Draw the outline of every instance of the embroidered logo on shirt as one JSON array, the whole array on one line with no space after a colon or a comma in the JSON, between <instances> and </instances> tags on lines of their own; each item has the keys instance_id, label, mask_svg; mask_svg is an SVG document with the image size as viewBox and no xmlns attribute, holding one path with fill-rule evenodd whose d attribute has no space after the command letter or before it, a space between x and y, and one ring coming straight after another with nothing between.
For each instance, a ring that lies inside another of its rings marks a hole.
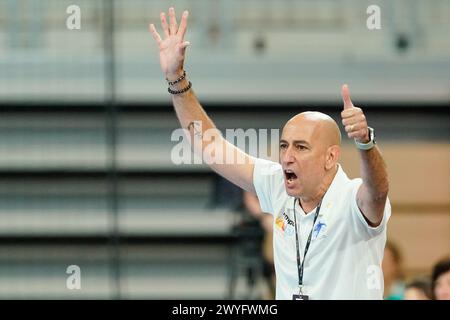
<instances>
[{"instance_id":1,"label":"embroidered logo on shirt","mask_svg":"<svg viewBox=\"0 0 450 320\"><path fill-rule=\"evenodd\" d=\"M290 236L294 234L294 222L283 212L281 216L276 219L275 224L278 230L282 232L287 236Z\"/></svg>"},{"instance_id":2,"label":"embroidered logo on shirt","mask_svg":"<svg viewBox=\"0 0 450 320\"><path fill-rule=\"evenodd\" d=\"M315 240L319 235L324 233L327 227L327 226L324 222L319 220L319 222L315 225L313 233L313 235L312 239Z\"/></svg>"}]
</instances>

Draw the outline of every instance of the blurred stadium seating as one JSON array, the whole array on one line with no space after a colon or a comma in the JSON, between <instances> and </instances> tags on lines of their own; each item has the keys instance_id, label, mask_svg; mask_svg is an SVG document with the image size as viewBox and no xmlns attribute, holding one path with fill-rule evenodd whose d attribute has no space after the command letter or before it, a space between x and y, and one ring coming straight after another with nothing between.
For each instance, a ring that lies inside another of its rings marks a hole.
<instances>
[{"instance_id":1,"label":"blurred stadium seating","mask_svg":"<svg viewBox=\"0 0 450 320\"><path fill-rule=\"evenodd\" d=\"M219 128L281 128L289 117L304 110L317 109L328 113L338 121L341 106L339 88L342 83L349 83L355 103L367 110L369 122L375 127L390 172L393 215L389 228L389 237L399 243L404 252L407 273L412 275L430 272L430 266L450 249L450 39L450 0L410 1L375 1L382 9L382 30L370 31L366 28L366 9L373 1L347 0L191 0L114 0L114 30L105 30L109 0L0 0L0 299L21 298L116 298L114 263L120 262L120 298L256 298L248 294L248 273L237 273L238 290L231 296L230 281L240 263L248 263L247 268L257 267L259 260L243 260L235 233L242 217L241 209L217 204L214 193L218 178L204 166L176 166L170 161L171 134L178 126L159 66L158 54L147 28L148 22L159 22L159 13L173 3L179 11L186 8L191 12L188 36L191 43L186 67L201 101ZM80 265L82 273L82 290L67 290L66 285L66 267L73 264ZM67 30L65 9L72 4L80 5L82 16L81 30ZM358 158L350 143L345 142L342 163L353 177L358 176ZM118 228L120 239L119 257L111 249L111 233ZM117 193L111 193L111 156L116 164ZM105 50L105 35L113 31L115 55ZM115 85L111 90L107 61L114 56ZM108 121L111 98L118 113L114 127ZM118 225L114 226L111 197L117 202ZM111 147L110 130L115 132L117 144Z\"/></svg>"}]
</instances>

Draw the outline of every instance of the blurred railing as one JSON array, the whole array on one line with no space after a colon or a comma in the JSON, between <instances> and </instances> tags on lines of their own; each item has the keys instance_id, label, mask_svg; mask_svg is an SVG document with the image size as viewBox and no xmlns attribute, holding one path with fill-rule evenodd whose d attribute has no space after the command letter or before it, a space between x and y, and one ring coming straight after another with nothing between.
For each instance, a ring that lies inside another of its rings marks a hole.
<instances>
[{"instance_id":1,"label":"blurred railing","mask_svg":"<svg viewBox=\"0 0 450 320\"><path fill-rule=\"evenodd\" d=\"M191 11L188 36L191 43L186 66L202 97L207 100L231 102L236 101L286 100L335 101L337 88L344 81L355 85L361 100L387 101L400 100L448 101L450 43L447 32L450 27L450 3L445 0L414 1L390 0L376 1L381 10L381 29L370 31L366 27L368 1L344 0L295 1L291 0L187 0L174 2L179 15L184 8ZM45 100L105 101L105 85L103 36L104 2L98 0L80 0L75 2L66 0L31 1L27 0L0 0L0 100L27 101ZM159 12L167 9L169 2L161 0L115 0L114 31L117 74L117 99L121 101L142 101L153 103L167 101L164 82L159 67L157 50L148 31L148 22L159 24ZM74 3L81 8L81 30L66 29L66 8ZM244 87L240 85L244 81L251 81L251 85ZM416 89L420 87L422 91L419 97Z\"/></svg>"}]
</instances>

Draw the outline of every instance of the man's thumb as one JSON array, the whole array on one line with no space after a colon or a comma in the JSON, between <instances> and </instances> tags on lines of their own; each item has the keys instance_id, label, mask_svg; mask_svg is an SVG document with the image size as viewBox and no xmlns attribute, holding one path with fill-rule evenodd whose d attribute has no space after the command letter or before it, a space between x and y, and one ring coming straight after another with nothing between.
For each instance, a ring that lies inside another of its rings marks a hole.
<instances>
[{"instance_id":1,"label":"man's thumb","mask_svg":"<svg viewBox=\"0 0 450 320\"><path fill-rule=\"evenodd\" d=\"M342 96L344 104L344 109L347 109L353 107L353 104L351 100L350 95L349 89L347 84L344 84L342 87Z\"/></svg>"},{"instance_id":2,"label":"man's thumb","mask_svg":"<svg viewBox=\"0 0 450 320\"><path fill-rule=\"evenodd\" d=\"M189 41L185 41L179 46L180 50L180 51L184 53L184 52L186 49L190 44L190 42Z\"/></svg>"}]
</instances>

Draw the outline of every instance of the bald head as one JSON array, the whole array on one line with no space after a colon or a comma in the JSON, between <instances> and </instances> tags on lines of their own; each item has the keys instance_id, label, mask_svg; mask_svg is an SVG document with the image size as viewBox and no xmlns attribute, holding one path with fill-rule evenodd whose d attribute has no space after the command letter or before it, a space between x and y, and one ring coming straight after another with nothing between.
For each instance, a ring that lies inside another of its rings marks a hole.
<instances>
[{"instance_id":1,"label":"bald head","mask_svg":"<svg viewBox=\"0 0 450 320\"><path fill-rule=\"evenodd\" d=\"M341 136L339 128L336 122L329 116L323 113L319 112L311 111L306 111L298 114L290 119L286 124L283 131L287 128L295 130L297 128L308 128L311 133L311 138L318 141L319 143L323 143L326 148L333 145L340 145L341 141Z\"/></svg>"},{"instance_id":2,"label":"bald head","mask_svg":"<svg viewBox=\"0 0 450 320\"><path fill-rule=\"evenodd\" d=\"M328 188L337 172L341 138L339 128L335 121L327 115L319 112L303 112L290 119L283 128L282 136L280 140L280 162L285 173L285 183L287 193L291 196L307 198L313 198Z\"/></svg>"}]
</instances>

